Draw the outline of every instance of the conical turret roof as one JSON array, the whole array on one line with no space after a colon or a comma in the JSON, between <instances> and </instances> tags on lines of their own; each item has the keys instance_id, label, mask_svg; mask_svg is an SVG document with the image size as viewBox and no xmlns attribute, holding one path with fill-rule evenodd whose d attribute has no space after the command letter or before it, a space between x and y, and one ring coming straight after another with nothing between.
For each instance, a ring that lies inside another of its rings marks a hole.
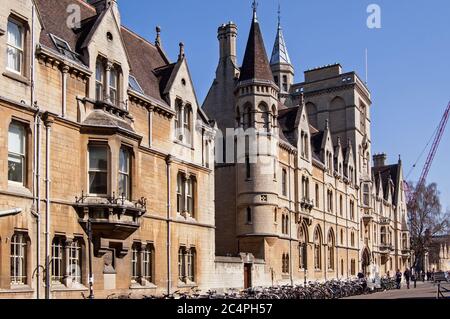
<instances>
[{"instance_id":1,"label":"conical turret roof","mask_svg":"<svg viewBox=\"0 0 450 319\"><path fill-rule=\"evenodd\" d=\"M243 63L241 68L240 81L253 80L251 79L273 81L273 77L269 63L263 39L261 32L259 23L255 12L254 14L251 27L245 52Z\"/></svg>"}]
</instances>

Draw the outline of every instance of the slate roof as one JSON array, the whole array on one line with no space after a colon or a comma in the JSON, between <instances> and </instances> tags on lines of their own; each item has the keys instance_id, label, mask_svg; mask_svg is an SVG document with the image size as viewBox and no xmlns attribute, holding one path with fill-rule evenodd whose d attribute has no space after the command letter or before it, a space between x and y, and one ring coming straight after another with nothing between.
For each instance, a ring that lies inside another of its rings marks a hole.
<instances>
[{"instance_id":1,"label":"slate roof","mask_svg":"<svg viewBox=\"0 0 450 319\"><path fill-rule=\"evenodd\" d=\"M50 35L53 34L67 42L73 51L81 55L83 45L92 34L93 29L101 19L104 12L98 14L93 6L81 0L35 0L43 26L40 38L40 43L45 46L52 49L57 50ZM122 26L121 33L128 56L131 70L130 75L134 76L143 90L145 95L153 98L161 102L166 106L163 91L171 75L170 63L161 49L128 29ZM66 23L70 13L67 12L67 7L73 3L79 6L82 20L79 28L70 28ZM154 71L166 67L165 72L160 72Z\"/></svg>"},{"instance_id":2,"label":"slate roof","mask_svg":"<svg viewBox=\"0 0 450 319\"><path fill-rule=\"evenodd\" d=\"M252 22L244 57L243 63L241 68L240 81L252 80L253 79L260 80L273 81L273 76L270 67L259 23L254 15Z\"/></svg>"},{"instance_id":3,"label":"slate roof","mask_svg":"<svg viewBox=\"0 0 450 319\"><path fill-rule=\"evenodd\" d=\"M288 108L280 110L279 109L278 120L280 131L280 137L290 144L295 147L297 146L297 140L295 134L295 124L297 116L299 110L298 106L293 108Z\"/></svg>"},{"instance_id":4,"label":"slate roof","mask_svg":"<svg viewBox=\"0 0 450 319\"><path fill-rule=\"evenodd\" d=\"M398 191L397 186L397 182L399 170L399 164L395 164L393 165L378 167L373 167L372 171L375 178L375 185L379 186L380 180L381 177L381 181L385 198L386 199L388 187L389 185L389 178L392 180L394 188L393 199L395 199Z\"/></svg>"},{"instance_id":5,"label":"slate roof","mask_svg":"<svg viewBox=\"0 0 450 319\"><path fill-rule=\"evenodd\" d=\"M277 34L274 45L270 62L271 65L280 64L287 64L291 65L291 61L288 52L282 29L280 23L277 30Z\"/></svg>"}]
</instances>

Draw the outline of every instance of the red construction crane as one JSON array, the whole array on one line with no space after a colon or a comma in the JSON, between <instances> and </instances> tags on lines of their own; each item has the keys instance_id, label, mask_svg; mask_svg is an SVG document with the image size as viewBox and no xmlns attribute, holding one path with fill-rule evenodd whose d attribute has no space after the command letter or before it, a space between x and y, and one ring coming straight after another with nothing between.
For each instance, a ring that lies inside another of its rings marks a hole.
<instances>
[{"instance_id":1,"label":"red construction crane","mask_svg":"<svg viewBox=\"0 0 450 319\"><path fill-rule=\"evenodd\" d=\"M418 189L425 185L427 177L438 149L448 121L450 114L450 102L449 102L439 125L437 129L431 149L429 153L423 169L418 183L416 186L416 192L411 194L411 191L407 184L405 186L405 189L407 193L408 202L416 199Z\"/></svg>"}]
</instances>

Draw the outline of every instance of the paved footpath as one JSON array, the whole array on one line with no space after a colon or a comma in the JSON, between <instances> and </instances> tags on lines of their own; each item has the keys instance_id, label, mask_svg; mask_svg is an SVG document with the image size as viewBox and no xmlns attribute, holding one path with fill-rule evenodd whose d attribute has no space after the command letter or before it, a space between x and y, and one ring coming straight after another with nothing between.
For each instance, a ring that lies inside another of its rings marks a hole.
<instances>
[{"instance_id":1,"label":"paved footpath","mask_svg":"<svg viewBox=\"0 0 450 319\"><path fill-rule=\"evenodd\" d=\"M406 287L405 283L400 290L393 290L366 295L346 298L347 299L431 299L436 299L437 293L437 286L431 283L425 282L426 283L417 282L417 288L413 288L414 284L411 284L409 291ZM450 284L445 284L444 288L450 289ZM450 293L446 293L445 296L450 297Z\"/></svg>"}]
</instances>

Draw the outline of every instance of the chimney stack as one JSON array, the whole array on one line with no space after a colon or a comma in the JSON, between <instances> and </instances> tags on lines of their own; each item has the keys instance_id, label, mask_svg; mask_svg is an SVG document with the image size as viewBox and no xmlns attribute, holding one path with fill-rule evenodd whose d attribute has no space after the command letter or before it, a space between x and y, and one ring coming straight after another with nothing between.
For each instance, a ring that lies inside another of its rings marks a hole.
<instances>
[{"instance_id":1,"label":"chimney stack","mask_svg":"<svg viewBox=\"0 0 450 319\"><path fill-rule=\"evenodd\" d=\"M376 168L381 167L387 166L386 165L387 155L384 153L380 153L382 154L377 154L373 156L374 165Z\"/></svg>"},{"instance_id":2,"label":"chimney stack","mask_svg":"<svg viewBox=\"0 0 450 319\"><path fill-rule=\"evenodd\" d=\"M223 61L225 59L230 58L235 65L236 63L236 51L237 29L237 25L230 21L228 24L224 24L218 28L218 39L220 43L220 61Z\"/></svg>"}]
</instances>

